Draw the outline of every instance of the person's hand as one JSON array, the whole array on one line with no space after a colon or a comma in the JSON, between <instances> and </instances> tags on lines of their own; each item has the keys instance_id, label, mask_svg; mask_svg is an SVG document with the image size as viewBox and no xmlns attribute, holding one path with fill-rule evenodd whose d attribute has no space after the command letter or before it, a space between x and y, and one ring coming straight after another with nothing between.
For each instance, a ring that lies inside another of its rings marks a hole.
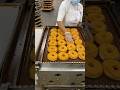
<instances>
[{"instance_id":1,"label":"person's hand","mask_svg":"<svg viewBox=\"0 0 120 90\"><path fill-rule=\"evenodd\" d=\"M73 42L72 36L70 32L65 32L65 37L66 41L71 42Z\"/></svg>"}]
</instances>

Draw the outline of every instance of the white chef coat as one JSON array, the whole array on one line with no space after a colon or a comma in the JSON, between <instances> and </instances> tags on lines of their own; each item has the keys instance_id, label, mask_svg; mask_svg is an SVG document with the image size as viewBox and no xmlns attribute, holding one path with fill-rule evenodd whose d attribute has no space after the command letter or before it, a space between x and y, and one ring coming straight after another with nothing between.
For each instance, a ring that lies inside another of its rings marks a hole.
<instances>
[{"instance_id":1,"label":"white chef coat","mask_svg":"<svg viewBox=\"0 0 120 90\"><path fill-rule=\"evenodd\" d=\"M83 6L80 2L77 6L72 5L70 1L71 0L64 0L61 4L59 8L58 14L57 21L64 21L64 25L67 26L78 26L76 25L80 22L82 22L83 14Z\"/></svg>"}]
</instances>

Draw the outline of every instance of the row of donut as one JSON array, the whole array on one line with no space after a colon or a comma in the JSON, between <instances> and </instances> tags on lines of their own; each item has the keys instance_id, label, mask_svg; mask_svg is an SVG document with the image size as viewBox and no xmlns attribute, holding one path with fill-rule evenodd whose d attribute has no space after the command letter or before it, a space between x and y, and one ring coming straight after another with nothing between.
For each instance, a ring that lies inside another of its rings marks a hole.
<instances>
[{"instance_id":1,"label":"row of donut","mask_svg":"<svg viewBox=\"0 0 120 90\"><path fill-rule=\"evenodd\" d=\"M105 75L112 79L116 80L120 80L120 63L119 59L120 57L120 53L118 49L114 44L114 38L112 34L112 33L107 31L107 24L105 16L103 14L102 9L98 6L90 6L86 8L87 14L87 18L86 18L88 21L91 28L91 31L93 35L93 39L88 43L86 45L86 59L88 59L86 63L86 77L91 78L97 78L104 74L103 73L103 71Z\"/></svg>"},{"instance_id":2,"label":"row of donut","mask_svg":"<svg viewBox=\"0 0 120 90\"><path fill-rule=\"evenodd\" d=\"M93 44L89 44L89 43L85 46L87 46L86 49L86 55L88 51L88 55L92 55L89 53L94 52L94 54L95 52L94 57L98 55L98 49L99 47L99 57L100 55L101 59L105 60L104 59L106 60L107 59L119 59L120 54L118 49L114 44L114 38L112 34L112 33L107 31L107 24L103 24L107 22L106 21L105 17L102 12L102 9L98 6L91 6L87 7L87 14L88 18L87 18L90 23L90 26L92 31L97 31L93 33L93 40L90 42ZM94 21L89 19L94 18ZM103 28L104 25L104 30ZM98 45L98 48L97 47ZM92 48L94 49L91 49Z\"/></svg>"},{"instance_id":3,"label":"row of donut","mask_svg":"<svg viewBox=\"0 0 120 90\"><path fill-rule=\"evenodd\" d=\"M90 58L86 59L87 61L85 66L86 68L86 75L85 73L86 77L91 78L99 78L104 74L111 79L116 80L120 80L120 62L116 60L107 60L102 62L104 63L102 63L98 60L94 58Z\"/></svg>"},{"instance_id":4,"label":"row of donut","mask_svg":"<svg viewBox=\"0 0 120 90\"><path fill-rule=\"evenodd\" d=\"M48 41L48 59L51 61L55 61L59 59L60 60L65 61L71 59L77 59L79 56L79 58L84 60L85 58L85 48L83 44L83 42L80 37L79 34L78 30L76 28L72 28L71 30L71 28L67 28L68 31L71 32L72 36L73 36L74 42L72 43L66 41L64 36L61 30L60 29L52 28L50 31L50 33Z\"/></svg>"}]
</instances>

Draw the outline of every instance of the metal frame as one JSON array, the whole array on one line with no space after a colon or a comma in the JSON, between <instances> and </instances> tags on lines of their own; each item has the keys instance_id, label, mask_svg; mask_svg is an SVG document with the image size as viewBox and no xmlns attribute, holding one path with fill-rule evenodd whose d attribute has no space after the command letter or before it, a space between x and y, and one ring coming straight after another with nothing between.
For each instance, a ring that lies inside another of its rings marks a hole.
<instances>
[{"instance_id":1,"label":"metal frame","mask_svg":"<svg viewBox=\"0 0 120 90\"><path fill-rule=\"evenodd\" d=\"M7 3L0 3L0 5L4 5L13 6L18 6L20 9L18 13L18 14L15 26L14 28L15 30L14 31L16 32L14 32L12 37L11 40L12 41L9 46L8 49L7 53L4 59L4 63L3 61L1 68L2 66L1 76L1 80L4 75L3 76L4 72L5 74L4 69L5 71L8 65L11 61L10 62L14 48L12 47L16 45L16 38L15 38L19 32L19 27L20 29L19 25L20 27L20 20L23 9L23 8L22 4L16 3L11 3L13 4Z\"/></svg>"},{"instance_id":2,"label":"metal frame","mask_svg":"<svg viewBox=\"0 0 120 90\"><path fill-rule=\"evenodd\" d=\"M11 65L7 65L5 69L2 73L3 77L1 78L1 82L4 83L10 82L11 86L13 85L13 86L18 84L19 79L21 76L21 69L24 70L23 68L22 62L26 62L23 64L25 64L29 61L28 60L24 61L26 60L23 60L25 56L23 56L27 54L25 53L28 53L25 48L26 48L30 45L27 44L30 44L31 40L31 34L33 33L31 33L34 26L34 17L33 19L34 14L33 12L34 8L34 4L28 3L24 2L26 3L22 3L23 7L22 13L19 15L21 15L19 23L22 23L21 24L21 25L19 24L18 28L19 32L16 36L16 44L14 46L14 53L11 54L13 54L12 57L13 55L12 59L9 64ZM24 67L25 68L27 66Z\"/></svg>"}]
</instances>

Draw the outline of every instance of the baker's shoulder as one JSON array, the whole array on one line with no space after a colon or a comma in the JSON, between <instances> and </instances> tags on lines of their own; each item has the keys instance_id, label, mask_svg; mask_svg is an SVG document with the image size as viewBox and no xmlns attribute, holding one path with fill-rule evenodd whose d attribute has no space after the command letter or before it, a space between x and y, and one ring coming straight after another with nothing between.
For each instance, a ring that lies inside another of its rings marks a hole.
<instances>
[{"instance_id":1,"label":"baker's shoulder","mask_svg":"<svg viewBox=\"0 0 120 90\"><path fill-rule=\"evenodd\" d=\"M61 8L67 9L69 7L69 3L65 1L62 1L62 3L60 5Z\"/></svg>"},{"instance_id":2,"label":"baker's shoulder","mask_svg":"<svg viewBox=\"0 0 120 90\"><path fill-rule=\"evenodd\" d=\"M78 4L80 8L83 8L83 4L80 3Z\"/></svg>"},{"instance_id":3,"label":"baker's shoulder","mask_svg":"<svg viewBox=\"0 0 120 90\"><path fill-rule=\"evenodd\" d=\"M66 6L66 2L64 1L62 1L60 5L62 6Z\"/></svg>"}]
</instances>

